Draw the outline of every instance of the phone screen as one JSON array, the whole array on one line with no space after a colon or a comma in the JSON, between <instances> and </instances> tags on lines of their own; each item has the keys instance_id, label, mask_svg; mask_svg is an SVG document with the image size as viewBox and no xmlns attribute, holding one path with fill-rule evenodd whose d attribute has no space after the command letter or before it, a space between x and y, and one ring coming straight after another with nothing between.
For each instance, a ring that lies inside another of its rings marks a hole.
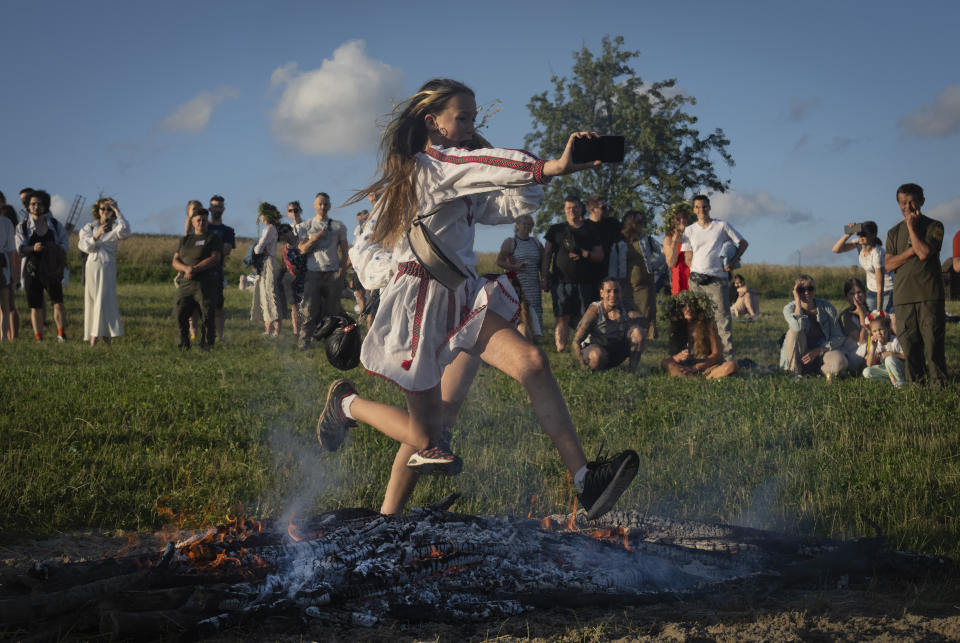
<instances>
[{"instance_id":1,"label":"phone screen","mask_svg":"<svg viewBox=\"0 0 960 643\"><path fill-rule=\"evenodd\" d=\"M584 163L597 160L604 162L623 162L625 154L625 140L623 136L602 136L597 138L585 138L575 139L572 152L572 159L574 163Z\"/></svg>"}]
</instances>

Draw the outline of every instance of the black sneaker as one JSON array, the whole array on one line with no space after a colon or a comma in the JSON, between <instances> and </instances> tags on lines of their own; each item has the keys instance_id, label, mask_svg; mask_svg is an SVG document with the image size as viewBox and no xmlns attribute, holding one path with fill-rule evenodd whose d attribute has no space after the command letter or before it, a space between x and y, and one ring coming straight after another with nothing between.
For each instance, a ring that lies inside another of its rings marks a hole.
<instances>
[{"instance_id":1,"label":"black sneaker","mask_svg":"<svg viewBox=\"0 0 960 643\"><path fill-rule=\"evenodd\" d=\"M601 459L587 464L587 471L584 482L584 490L578 495L581 505L585 511L589 520L593 520L601 516L610 510L636 475L639 467L639 459L637 453L632 450L626 450L609 459Z\"/></svg>"},{"instance_id":2,"label":"black sneaker","mask_svg":"<svg viewBox=\"0 0 960 643\"><path fill-rule=\"evenodd\" d=\"M352 382L346 379L337 379L330 385L325 406L317 422L317 438L322 447L330 452L338 449L344 440L348 428L357 426L357 422L345 416L342 409L342 402L345 397L356 393Z\"/></svg>"},{"instance_id":3,"label":"black sneaker","mask_svg":"<svg viewBox=\"0 0 960 643\"><path fill-rule=\"evenodd\" d=\"M438 446L416 451L407 462L407 467L425 475L442 475L453 476L458 474L462 471L463 463L461 458Z\"/></svg>"}]
</instances>

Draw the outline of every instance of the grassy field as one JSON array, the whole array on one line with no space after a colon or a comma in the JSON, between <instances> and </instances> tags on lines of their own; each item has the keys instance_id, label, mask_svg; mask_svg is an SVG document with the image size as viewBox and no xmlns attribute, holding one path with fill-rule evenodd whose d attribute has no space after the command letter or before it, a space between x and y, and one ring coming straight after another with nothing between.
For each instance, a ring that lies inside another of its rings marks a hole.
<instances>
[{"instance_id":1,"label":"grassy field","mask_svg":"<svg viewBox=\"0 0 960 643\"><path fill-rule=\"evenodd\" d=\"M299 353L287 324L280 340L264 340L261 326L246 319L251 296L231 286L227 291L227 338L210 353L176 351L172 306L174 289L163 269L173 251L173 240L158 237L122 243L119 296L126 334L108 347L83 345L76 333L82 325L82 288L75 282L65 289L72 343L33 342L27 327L15 344L0 344L0 472L0 540L81 528L153 530L168 523L189 526L221 522L242 504L249 515L303 515L342 506L378 507L396 445L366 426L353 431L339 453L321 453L313 429L329 381L339 375L320 352ZM572 356L548 353L590 457L603 445L608 452L630 447L641 453L641 473L620 504L678 517L730 522L798 533L845 537L872 536L874 521L897 547L960 557L960 432L956 421L960 389L956 383L939 392L914 386L897 392L885 383L849 378L835 382L746 374L718 382L670 380L655 367L666 352L661 338L644 355L638 377L621 370L592 375L577 369ZM424 480L412 503L427 504L456 489L465 495L456 508L468 512L527 515L570 510L572 495L556 453L537 425L521 387L500 374L484 368L479 375L456 428L454 447L467 463L459 478ZM780 312L795 269L746 265L742 273L765 294L761 323L733 325L738 355L765 365L777 363L776 340L785 328ZM357 370L351 373L363 395L400 404L398 390ZM960 370L960 327L947 326L948 367L953 374ZM848 269L811 270L832 298ZM236 282L241 246L228 267L231 285ZM149 283L128 283L137 269Z\"/></svg>"}]
</instances>

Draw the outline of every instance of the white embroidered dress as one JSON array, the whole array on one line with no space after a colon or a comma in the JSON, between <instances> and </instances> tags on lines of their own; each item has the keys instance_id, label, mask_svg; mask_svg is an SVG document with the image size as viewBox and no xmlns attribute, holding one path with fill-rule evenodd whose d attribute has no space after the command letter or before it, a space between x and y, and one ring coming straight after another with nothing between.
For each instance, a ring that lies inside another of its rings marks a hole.
<instances>
[{"instance_id":1,"label":"white embroidered dress","mask_svg":"<svg viewBox=\"0 0 960 643\"><path fill-rule=\"evenodd\" d=\"M512 222L515 217L536 211L543 198L543 161L524 151L492 148L476 150L433 147L416 155L416 185L419 214L437 211L423 222L471 271L471 276L455 290L449 290L430 277L416 259L404 234L390 255L371 240L379 210L375 207L362 237L356 240L350 255L362 283L370 289L384 284L379 311L364 341L360 360L369 373L384 377L410 392L429 390L439 385L443 369L461 351L474 347L487 311L492 311L510 322L519 314L519 299L504 275L485 277L475 275L477 259L473 249L476 223L492 225Z\"/></svg>"},{"instance_id":2,"label":"white embroidered dress","mask_svg":"<svg viewBox=\"0 0 960 643\"><path fill-rule=\"evenodd\" d=\"M79 249L87 255L84 271L85 290L84 303L84 340L93 337L117 337L123 335L117 296L116 257L119 241L131 236L132 232L128 223L120 212L111 229L98 239L94 239L94 235L99 227L99 222L90 222L80 229L78 243Z\"/></svg>"}]
</instances>

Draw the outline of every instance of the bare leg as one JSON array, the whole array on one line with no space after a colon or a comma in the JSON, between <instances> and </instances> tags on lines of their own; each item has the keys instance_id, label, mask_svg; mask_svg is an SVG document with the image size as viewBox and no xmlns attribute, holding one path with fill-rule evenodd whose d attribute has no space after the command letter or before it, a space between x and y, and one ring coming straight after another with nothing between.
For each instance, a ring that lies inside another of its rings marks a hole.
<instances>
[{"instance_id":1,"label":"bare leg","mask_svg":"<svg viewBox=\"0 0 960 643\"><path fill-rule=\"evenodd\" d=\"M608 355L606 350L601 347L587 345L581 352L581 364L593 371L597 371L603 369L606 365L608 361Z\"/></svg>"},{"instance_id":2,"label":"bare leg","mask_svg":"<svg viewBox=\"0 0 960 643\"><path fill-rule=\"evenodd\" d=\"M555 331L555 339L556 349L558 353L562 353L566 350L569 340L570 329L569 322L569 316L564 315L557 319Z\"/></svg>"},{"instance_id":3,"label":"bare leg","mask_svg":"<svg viewBox=\"0 0 960 643\"><path fill-rule=\"evenodd\" d=\"M640 358L645 347L646 335L640 325L633 325L628 332L628 337L630 345L629 367L630 373L635 373L639 365Z\"/></svg>"},{"instance_id":4,"label":"bare leg","mask_svg":"<svg viewBox=\"0 0 960 643\"><path fill-rule=\"evenodd\" d=\"M683 370L680 365L672 357L662 359L661 366L671 377L693 377L693 375Z\"/></svg>"},{"instance_id":5,"label":"bare leg","mask_svg":"<svg viewBox=\"0 0 960 643\"><path fill-rule=\"evenodd\" d=\"M542 350L526 341L505 319L489 311L484 320L475 349L483 360L521 383L527 392L541 427L552 440L568 470L574 475L587 461L562 394L550 368L549 362Z\"/></svg>"},{"instance_id":6,"label":"bare leg","mask_svg":"<svg viewBox=\"0 0 960 643\"><path fill-rule=\"evenodd\" d=\"M480 359L465 353L460 353L444 370L441 382L441 390L443 414L443 426L452 427L478 370L480 365ZM409 444L401 444L394 461L381 509L382 514L396 514L402 512L420 476L405 465L415 450ZM397 409L403 417L396 416L393 420L399 424L408 421L408 415ZM356 402L351 407L351 412L356 416Z\"/></svg>"},{"instance_id":7,"label":"bare leg","mask_svg":"<svg viewBox=\"0 0 960 643\"><path fill-rule=\"evenodd\" d=\"M732 361L727 361L722 363L712 370L706 375L705 379L716 379L732 375L736 370L736 364Z\"/></svg>"},{"instance_id":8,"label":"bare leg","mask_svg":"<svg viewBox=\"0 0 960 643\"><path fill-rule=\"evenodd\" d=\"M31 308L31 323L35 336L42 336L45 322L44 309L42 308Z\"/></svg>"},{"instance_id":9,"label":"bare leg","mask_svg":"<svg viewBox=\"0 0 960 643\"><path fill-rule=\"evenodd\" d=\"M297 305L291 305L291 324L294 336L299 336L300 325L299 308Z\"/></svg>"},{"instance_id":10,"label":"bare leg","mask_svg":"<svg viewBox=\"0 0 960 643\"><path fill-rule=\"evenodd\" d=\"M442 429L439 415L436 411L441 407L440 386L422 393L406 394L409 413L397 407L357 397L350 406L350 412L356 420L366 423L389 437L402 443L412 446L414 450L426 448L439 436ZM419 418L432 413L433 418L425 421ZM422 414L414 419L414 410ZM435 428L436 437L432 434Z\"/></svg>"},{"instance_id":11,"label":"bare leg","mask_svg":"<svg viewBox=\"0 0 960 643\"><path fill-rule=\"evenodd\" d=\"M10 324L10 315L11 317L10 305L9 288L0 288L0 342L7 338L12 341L12 337L8 337L7 330Z\"/></svg>"},{"instance_id":12,"label":"bare leg","mask_svg":"<svg viewBox=\"0 0 960 643\"><path fill-rule=\"evenodd\" d=\"M61 303L54 303L53 305L55 322L58 329L66 329L65 309L64 305Z\"/></svg>"}]
</instances>

